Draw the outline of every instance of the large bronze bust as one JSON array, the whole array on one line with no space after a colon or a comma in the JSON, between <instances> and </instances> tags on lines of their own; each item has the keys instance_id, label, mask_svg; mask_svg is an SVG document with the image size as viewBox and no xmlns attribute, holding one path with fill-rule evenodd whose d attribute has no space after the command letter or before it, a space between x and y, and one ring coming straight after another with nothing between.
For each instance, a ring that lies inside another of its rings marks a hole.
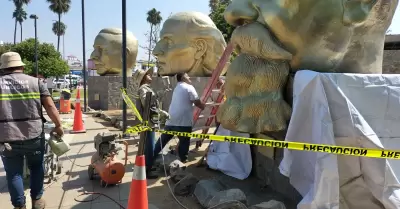
<instances>
[{"instance_id":1,"label":"large bronze bust","mask_svg":"<svg viewBox=\"0 0 400 209\"><path fill-rule=\"evenodd\" d=\"M362 73L382 73L382 62L385 34L392 20L398 1L399 0L238 0L232 0L224 13L227 23L238 26L232 36L231 41L239 48L240 54L230 66L227 73L226 86L227 100L218 112L218 117L223 127L237 131L251 133L265 133L285 130L290 116L288 106L285 101L283 95L289 73L294 73L299 70L306 69L321 72ZM247 63L244 70L243 62ZM237 93L238 88L241 92Z\"/></svg>"},{"instance_id":2,"label":"large bronze bust","mask_svg":"<svg viewBox=\"0 0 400 209\"><path fill-rule=\"evenodd\" d=\"M122 75L122 30L118 28L105 28L100 31L96 37L93 45L94 49L90 57L93 61L98 74L102 76L109 75ZM127 76L132 76L132 69L134 68L138 52L138 42L135 36L131 32L127 31Z\"/></svg>"},{"instance_id":3,"label":"large bronze bust","mask_svg":"<svg viewBox=\"0 0 400 209\"><path fill-rule=\"evenodd\" d=\"M160 32L160 40L156 45L152 53L158 58L159 65L158 72L161 75L171 75L184 72L190 76L197 77L210 76L215 68L226 47L226 43L222 34L208 16L202 13L196 12L180 12L169 17L164 23Z\"/></svg>"}]
</instances>

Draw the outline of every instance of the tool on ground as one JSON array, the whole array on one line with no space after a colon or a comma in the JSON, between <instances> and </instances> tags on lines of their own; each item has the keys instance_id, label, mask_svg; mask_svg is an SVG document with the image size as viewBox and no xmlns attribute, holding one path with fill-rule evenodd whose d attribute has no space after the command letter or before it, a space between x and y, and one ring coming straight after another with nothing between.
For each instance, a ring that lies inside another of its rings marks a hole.
<instances>
[{"instance_id":1,"label":"tool on ground","mask_svg":"<svg viewBox=\"0 0 400 209\"><path fill-rule=\"evenodd\" d=\"M140 137L138 151L136 157L132 181L130 188L128 203L128 209L148 209L148 205L147 182L146 177L145 158L144 153L147 135L146 132L141 132ZM145 104L143 110L143 117L144 121L149 121L150 116L151 92L147 92L146 97Z\"/></svg>"},{"instance_id":2,"label":"tool on ground","mask_svg":"<svg viewBox=\"0 0 400 209\"><path fill-rule=\"evenodd\" d=\"M125 141L118 141L118 135L110 133L100 133L95 136L94 141L94 146L96 150L91 159L91 165L88 166L88 171L89 179L91 180L95 179L96 175L100 177L100 185L105 188L108 185L114 185L120 183L125 174L125 166L127 165L128 155L128 143ZM125 150L125 162L124 162L118 158L118 155L121 150Z\"/></svg>"},{"instance_id":3,"label":"tool on ground","mask_svg":"<svg viewBox=\"0 0 400 209\"><path fill-rule=\"evenodd\" d=\"M193 115L193 128L194 126L193 132L202 130L202 134L207 134L212 125L216 120L216 115L218 110L224 99L224 79L220 77L222 72L232 53L234 48L231 42L226 48L216 68L213 72L211 77L206 86L203 92L201 97L201 101L206 104L206 109L202 110L197 107ZM197 150L202 144L204 140L199 138L195 145ZM179 142L175 149L175 153L178 153ZM201 124L199 123L201 118Z\"/></svg>"},{"instance_id":4,"label":"tool on ground","mask_svg":"<svg viewBox=\"0 0 400 209\"><path fill-rule=\"evenodd\" d=\"M60 101L59 113L62 114L68 114L72 112L71 109L71 104L70 97L71 99L71 94L70 90L66 89L63 89L61 92L60 99L59 103Z\"/></svg>"},{"instance_id":5,"label":"tool on ground","mask_svg":"<svg viewBox=\"0 0 400 209\"><path fill-rule=\"evenodd\" d=\"M75 109L74 116L73 131L72 129L71 133L86 133L86 130L84 126L82 114L82 111L80 103L80 92L78 89L77 94L77 95L75 103Z\"/></svg>"}]
</instances>

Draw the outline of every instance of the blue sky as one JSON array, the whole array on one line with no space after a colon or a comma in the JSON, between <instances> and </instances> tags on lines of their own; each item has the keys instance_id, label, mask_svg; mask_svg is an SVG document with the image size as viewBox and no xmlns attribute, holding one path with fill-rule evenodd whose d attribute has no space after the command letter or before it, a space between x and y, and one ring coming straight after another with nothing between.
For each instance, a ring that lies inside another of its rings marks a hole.
<instances>
[{"instance_id":1,"label":"blue sky","mask_svg":"<svg viewBox=\"0 0 400 209\"><path fill-rule=\"evenodd\" d=\"M184 11L196 11L209 14L208 0L149 0L139 1L127 0L127 27L138 39L140 45L146 45L146 40L145 33L149 30L149 26L146 20L146 12L154 7L160 11L164 20L172 13ZM85 0L86 26L86 57L88 58L92 50L93 41L96 35L102 28L109 27L122 27L121 20L121 1L113 0ZM81 17L81 0L73 0L69 13L62 17L62 21L67 25L67 31L65 37L65 56L72 55L76 56L80 59L82 58ZM57 44L57 38L51 30L53 20L57 20L57 15L51 12L48 8L48 3L44 0L33 0L25 9L28 14L36 14L39 16L38 25L38 36L41 41ZM12 2L7 0L1 0L0 7L0 24L2 29L0 31L0 41L9 42L13 42L14 21L12 17L14 6ZM27 19L23 24L23 38L34 37L34 33L33 20ZM398 9L390 29L392 34L400 34L400 9ZM147 59L144 49L139 48L139 54L138 59ZM17 40L20 40L19 26L17 34ZM62 42L59 47L62 53Z\"/></svg>"}]
</instances>

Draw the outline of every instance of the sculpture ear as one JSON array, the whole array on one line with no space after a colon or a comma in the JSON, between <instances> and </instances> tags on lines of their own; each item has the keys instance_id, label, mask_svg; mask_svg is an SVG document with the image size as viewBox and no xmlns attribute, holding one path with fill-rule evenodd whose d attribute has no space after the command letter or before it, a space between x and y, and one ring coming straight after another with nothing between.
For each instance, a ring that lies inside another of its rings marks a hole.
<instances>
[{"instance_id":1,"label":"sculpture ear","mask_svg":"<svg viewBox=\"0 0 400 209\"><path fill-rule=\"evenodd\" d=\"M197 39L195 42L194 47L196 48L195 59L199 59L204 56L205 56L205 54L207 50L208 45L207 44L206 40L202 39Z\"/></svg>"},{"instance_id":2,"label":"sculpture ear","mask_svg":"<svg viewBox=\"0 0 400 209\"><path fill-rule=\"evenodd\" d=\"M345 25L354 25L361 24L366 20L372 9L377 2L377 0L342 0L344 8L343 21Z\"/></svg>"}]
</instances>

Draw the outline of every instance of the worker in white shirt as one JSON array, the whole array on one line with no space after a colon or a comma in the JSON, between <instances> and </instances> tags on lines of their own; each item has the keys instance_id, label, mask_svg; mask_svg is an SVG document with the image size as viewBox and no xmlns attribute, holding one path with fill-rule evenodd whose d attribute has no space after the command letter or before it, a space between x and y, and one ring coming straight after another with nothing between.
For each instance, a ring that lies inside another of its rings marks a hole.
<instances>
[{"instance_id":1,"label":"worker in white shirt","mask_svg":"<svg viewBox=\"0 0 400 209\"><path fill-rule=\"evenodd\" d=\"M190 77L185 73L176 76L178 82L173 92L172 99L169 110L170 119L166 122L164 130L167 131L174 131L191 133L193 126L193 117L194 105L203 110L206 105L202 102L201 102L197 93L195 89L191 83ZM178 136L179 142L178 152L181 161L186 163L188 155L190 143L190 137ZM160 153L163 148L173 137L174 135L162 134L160 138L157 142L155 146L154 155L156 156Z\"/></svg>"},{"instance_id":2,"label":"worker in white shirt","mask_svg":"<svg viewBox=\"0 0 400 209\"><path fill-rule=\"evenodd\" d=\"M52 95L54 87L53 80L53 78L48 78L46 79L47 87L48 89L51 95Z\"/></svg>"}]
</instances>

